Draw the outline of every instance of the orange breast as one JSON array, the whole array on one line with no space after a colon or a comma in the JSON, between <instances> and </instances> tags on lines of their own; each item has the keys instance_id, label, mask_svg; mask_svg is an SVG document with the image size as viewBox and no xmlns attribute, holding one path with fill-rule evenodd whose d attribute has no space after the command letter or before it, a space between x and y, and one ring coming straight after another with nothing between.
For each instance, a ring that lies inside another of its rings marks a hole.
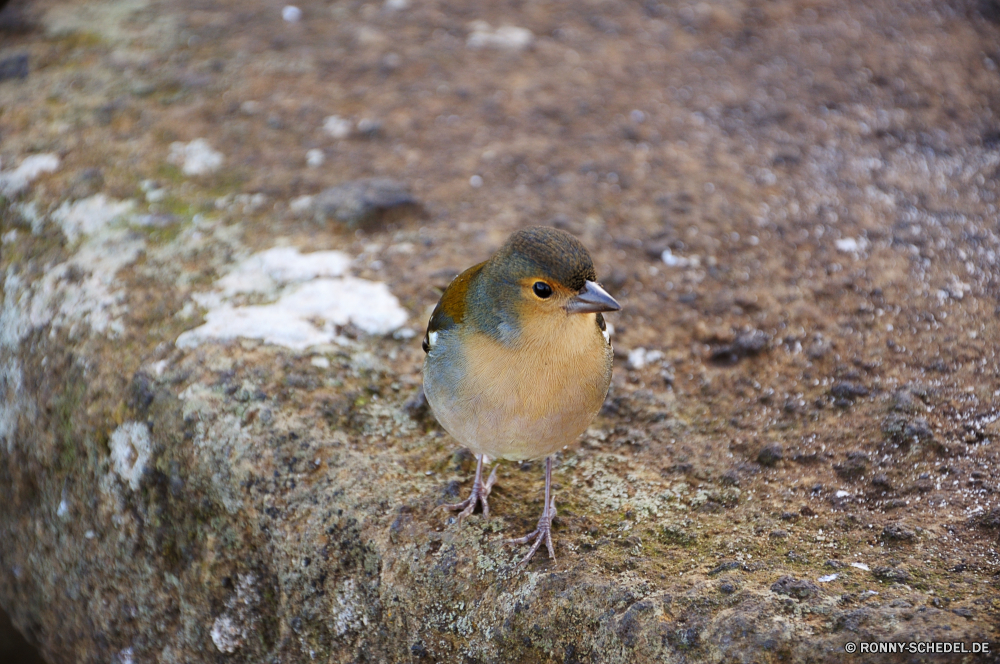
<instances>
[{"instance_id":1,"label":"orange breast","mask_svg":"<svg viewBox=\"0 0 1000 664\"><path fill-rule=\"evenodd\" d=\"M587 428L602 404L611 381L612 350L598 328L593 313L541 317L525 326L515 349L482 334L469 335L462 345L461 372L448 372L459 384L451 386L434 385L434 376L441 372L425 371L425 390L432 408L441 423L457 440L478 454L517 460L547 456L573 442Z\"/></svg>"}]
</instances>

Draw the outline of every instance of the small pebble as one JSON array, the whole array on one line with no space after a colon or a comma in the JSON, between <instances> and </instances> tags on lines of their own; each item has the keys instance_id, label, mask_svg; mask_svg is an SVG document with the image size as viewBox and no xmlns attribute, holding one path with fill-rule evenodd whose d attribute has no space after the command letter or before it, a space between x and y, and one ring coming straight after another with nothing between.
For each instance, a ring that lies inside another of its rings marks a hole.
<instances>
[{"instance_id":1,"label":"small pebble","mask_svg":"<svg viewBox=\"0 0 1000 664\"><path fill-rule=\"evenodd\" d=\"M775 465L783 459L783 447L778 443L770 443L761 449L757 457L757 460L761 465L770 467Z\"/></svg>"},{"instance_id":2,"label":"small pebble","mask_svg":"<svg viewBox=\"0 0 1000 664\"><path fill-rule=\"evenodd\" d=\"M306 162L309 167L320 167L325 161L325 156L322 150L318 149L309 149L306 154Z\"/></svg>"},{"instance_id":3,"label":"small pebble","mask_svg":"<svg viewBox=\"0 0 1000 664\"><path fill-rule=\"evenodd\" d=\"M286 22L295 23L301 20L302 16L302 10L295 6L289 5L282 8L282 17Z\"/></svg>"},{"instance_id":4,"label":"small pebble","mask_svg":"<svg viewBox=\"0 0 1000 664\"><path fill-rule=\"evenodd\" d=\"M382 125L380 121L369 118L363 118L357 122L357 130L360 135L368 138L372 138L378 135L382 129Z\"/></svg>"},{"instance_id":5,"label":"small pebble","mask_svg":"<svg viewBox=\"0 0 1000 664\"><path fill-rule=\"evenodd\" d=\"M410 192L408 186L401 182L387 178L368 178L345 182L339 185L325 190L314 198L313 209L318 219L323 220L331 218L354 228L368 224L387 211L418 207L418 201Z\"/></svg>"},{"instance_id":6,"label":"small pebble","mask_svg":"<svg viewBox=\"0 0 1000 664\"><path fill-rule=\"evenodd\" d=\"M858 239L854 238L842 238L835 241L835 245L838 251L845 253L858 253L865 250L868 242L863 238Z\"/></svg>"},{"instance_id":7,"label":"small pebble","mask_svg":"<svg viewBox=\"0 0 1000 664\"><path fill-rule=\"evenodd\" d=\"M402 65L403 61L402 57L398 53L390 52L383 57L381 62L382 66L389 70L394 70L398 68Z\"/></svg>"},{"instance_id":8,"label":"small pebble","mask_svg":"<svg viewBox=\"0 0 1000 664\"><path fill-rule=\"evenodd\" d=\"M301 214L312 210L315 197L310 195L305 195L292 199L289 203L289 209L296 214Z\"/></svg>"},{"instance_id":9,"label":"small pebble","mask_svg":"<svg viewBox=\"0 0 1000 664\"><path fill-rule=\"evenodd\" d=\"M661 252L661 259L663 263L670 267L683 266L689 265L687 259L673 254L669 247Z\"/></svg>"},{"instance_id":10,"label":"small pebble","mask_svg":"<svg viewBox=\"0 0 1000 664\"><path fill-rule=\"evenodd\" d=\"M533 34L529 29L513 26L502 26L494 30L489 24L483 21L475 21L471 24L472 30L466 42L467 47L473 49L484 49L489 48L514 52L521 51L530 46L535 38Z\"/></svg>"},{"instance_id":11,"label":"small pebble","mask_svg":"<svg viewBox=\"0 0 1000 664\"><path fill-rule=\"evenodd\" d=\"M325 118L323 125L323 130L332 137L338 139L346 138L351 134L352 128L352 123L348 120L336 115L332 115Z\"/></svg>"},{"instance_id":12,"label":"small pebble","mask_svg":"<svg viewBox=\"0 0 1000 664\"><path fill-rule=\"evenodd\" d=\"M27 53L20 53L4 58L0 59L0 81L11 79L23 80L27 78L29 73L29 57Z\"/></svg>"},{"instance_id":13,"label":"small pebble","mask_svg":"<svg viewBox=\"0 0 1000 664\"><path fill-rule=\"evenodd\" d=\"M658 350L650 350L640 347L629 352L627 362L628 368L635 370L641 369L648 365L662 360L664 356L663 352Z\"/></svg>"}]
</instances>

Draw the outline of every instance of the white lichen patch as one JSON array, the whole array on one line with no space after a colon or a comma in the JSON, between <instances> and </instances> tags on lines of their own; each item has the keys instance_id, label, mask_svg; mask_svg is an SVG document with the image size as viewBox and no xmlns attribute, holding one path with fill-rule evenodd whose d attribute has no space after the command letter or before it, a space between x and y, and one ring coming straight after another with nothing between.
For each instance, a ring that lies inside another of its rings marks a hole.
<instances>
[{"instance_id":1,"label":"white lichen patch","mask_svg":"<svg viewBox=\"0 0 1000 664\"><path fill-rule=\"evenodd\" d=\"M296 249L291 247L276 247L253 255L240 263L230 272L215 283L216 288L224 296L230 296L241 293L271 293L283 286L304 282L321 277L331 278L344 276L351 263L351 259L347 254L337 251L324 251L302 254Z\"/></svg>"},{"instance_id":2,"label":"white lichen patch","mask_svg":"<svg viewBox=\"0 0 1000 664\"><path fill-rule=\"evenodd\" d=\"M239 417L231 413L220 414L209 423L202 421L197 424L207 426L197 426L194 444L199 447L208 448L221 451L227 455L223 460L231 463L241 458L252 449L252 440L248 432L241 426ZM214 408L220 408L222 403L218 400L214 400ZM201 411L208 418L211 414Z\"/></svg>"},{"instance_id":3,"label":"white lichen patch","mask_svg":"<svg viewBox=\"0 0 1000 664\"><path fill-rule=\"evenodd\" d=\"M12 268L8 269L3 285L3 297L0 301L0 440L9 454L13 451L18 425L19 414L27 415L32 412L23 391L23 372L15 354L23 338L31 331L31 321L25 309L30 303L30 294L21 277L14 272Z\"/></svg>"},{"instance_id":4,"label":"white lichen patch","mask_svg":"<svg viewBox=\"0 0 1000 664\"><path fill-rule=\"evenodd\" d=\"M389 437L400 438L406 438L418 429L416 422L402 409L397 406L392 406L385 402L373 399L364 409L365 418L364 433L378 439L384 439Z\"/></svg>"},{"instance_id":5,"label":"white lichen patch","mask_svg":"<svg viewBox=\"0 0 1000 664\"><path fill-rule=\"evenodd\" d=\"M167 159L170 163L180 166L183 174L190 176L206 175L217 171L223 164L224 156L221 152L215 151L205 139L200 138L187 143L175 142L170 145L170 151Z\"/></svg>"},{"instance_id":6,"label":"white lichen patch","mask_svg":"<svg viewBox=\"0 0 1000 664\"><path fill-rule=\"evenodd\" d=\"M82 323L94 331L116 337L125 331L120 319L126 311L124 296L116 276L119 270L135 261L144 246L144 240L125 230L115 230L87 239L71 259L52 268L35 284L30 313L33 328L49 323L55 326L69 328L71 335L76 336Z\"/></svg>"},{"instance_id":7,"label":"white lichen patch","mask_svg":"<svg viewBox=\"0 0 1000 664\"><path fill-rule=\"evenodd\" d=\"M223 653L230 654L234 652L242 645L245 634L243 628L235 623L232 617L228 613L224 613L215 619L210 634L213 642L218 650Z\"/></svg>"},{"instance_id":8,"label":"white lichen patch","mask_svg":"<svg viewBox=\"0 0 1000 664\"><path fill-rule=\"evenodd\" d=\"M51 266L35 283L27 283L10 269L5 278L2 335L3 345L14 348L34 329L47 325L69 328L71 335L79 334L81 324L99 333L120 334L124 329L119 319L125 311L116 275L121 268L135 261L145 245L144 240L124 227L126 216L132 207L131 201L117 201L99 195L70 204L66 202L51 215L71 242L83 238L74 254L67 261Z\"/></svg>"},{"instance_id":9,"label":"white lichen patch","mask_svg":"<svg viewBox=\"0 0 1000 664\"><path fill-rule=\"evenodd\" d=\"M19 363L11 356L6 356L8 349L0 342L0 373L0 440L8 453L12 453L14 445L19 413L25 412L25 407L29 404L22 393L23 374ZM0 310L0 330L4 330L3 310Z\"/></svg>"},{"instance_id":10,"label":"white lichen patch","mask_svg":"<svg viewBox=\"0 0 1000 664\"><path fill-rule=\"evenodd\" d=\"M369 334L386 334L404 325L409 316L385 284L343 275L351 261L344 253L332 251L301 254L293 248L275 248L249 257L216 283L213 291L195 296L195 300L208 310L204 325L179 335L177 347L193 347L209 341L227 341L243 337L260 339L268 343L299 349L336 342L339 336L338 328L349 323ZM233 303L234 297L254 293L277 298L275 302L266 305L238 306Z\"/></svg>"},{"instance_id":11,"label":"white lichen patch","mask_svg":"<svg viewBox=\"0 0 1000 664\"><path fill-rule=\"evenodd\" d=\"M30 202L14 204L13 208L22 218L26 222L31 225L31 232L37 234L41 232L47 217L40 212L36 201L30 201Z\"/></svg>"},{"instance_id":12,"label":"white lichen patch","mask_svg":"<svg viewBox=\"0 0 1000 664\"><path fill-rule=\"evenodd\" d=\"M241 417L232 413L219 414L226 400L224 394L199 383L194 383L178 395L183 402L183 414L185 418L198 417L193 442L206 464L202 471L208 473L222 503L229 514L237 514L244 508L243 497L235 488L240 484L239 476L247 472L254 462L251 457L253 450L253 440L248 429L241 424Z\"/></svg>"},{"instance_id":13,"label":"white lichen patch","mask_svg":"<svg viewBox=\"0 0 1000 664\"><path fill-rule=\"evenodd\" d=\"M46 33L54 38L76 33L94 35L107 44L127 44L138 41L144 48L166 47L175 41L179 30L177 17L167 12L160 12L155 16L142 15L144 20L136 20L136 15L150 7L151 0L97 0L86 3L67 3L55 5L45 10L40 17ZM129 55L129 49L117 48L118 62Z\"/></svg>"},{"instance_id":14,"label":"white lichen patch","mask_svg":"<svg viewBox=\"0 0 1000 664\"><path fill-rule=\"evenodd\" d=\"M210 633L213 642L219 651L230 655L241 647L248 635L252 633L257 624L257 615L256 608L260 601L260 595L257 585L256 577L252 574L239 574L236 593L228 597L226 601L227 610L221 614L214 620Z\"/></svg>"},{"instance_id":15,"label":"white lichen patch","mask_svg":"<svg viewBox=\"0 0 1000 664\"><path fill-rule=\"evenodd\" d=\"M0 195L9 197L24 191L36 179L43 174L58 170L60 163L59 157L52 153L44 153L26 157L17 168L6 171L0 171Z\"/></svg>"},{"instance_id":16,"label":"white lichen patch","mask_svg":"<svg viewBox=\"0 0 1000 664\"><path fill-rule=\"evenodd\" d=\"M19 415L30 417L33 412L21 391L22 371L15 354L21 343L33 331L47 326L66 329L73 338L89 330L115 337L125 332L122 317L126 310L123 293L116 275L121 268L135 261L145 246L144 240L124 227L131 204L95 196L73 204L63 203L52 216L72 242L80 239L76 253L63 262L47 267L40 278L30 281L12 265L3 276L3 296L0 300L0 439L9 451L13 448ZM22 212L29 211L33 232L40 232L46 221L33 205L18 206Z\"/></svg>"},{"instance_id":17,"label":"white lichen patch","mask_svg":"<svg viewBox=\"0 0 1000 664\"><path fill-rule=\"evenodd\" d=\"M236 600L234 606L254 607L260 602L260 594L257 588L257 582L255 574L238 574L238 580Z\"/></svg>"},{"instance_id":18,"label":"white lichen patch","mask_svg":"<svg viewBox=\"0 0 1000 664\"><path fill-rule=\"evenodd\" d=\"M151 451L151 442L149 429L145 423L135 422L125 422L111 434L109 442L114 471L120 476L123 481L127 482L133 491L137 490L149 460Z\"/></svg>"},{"instance_id":19,"label":"white lichen patch","mask_svg":"<svg viewBox=\"0 0 1000 664\"><path fill-rule=\"evenodd\" d=\"M331 626L335 636L342 636L352 631L357 631L368 625L368 620L362 599L354 579L348 578L340 586L332 602Z\"/></svg>"},{"instance_id":20,"label":"white lichen patch","mask_svg":"<svg viewBox=\"0 0 1000 664\"><path fill-rule=\"evenodd\" d=\"M534 595L541 576L538 572L528 572L523 575L523 581L518 585L513 585L512 590L499 593L492 610L496 618L492 622L496 624L502 624L505 619L515 614L523 603Z\"/></svg>"},{"instance_id":21,"label":"white lichen patch","mask_svg":"<svg viewBox=\"0 0 1000 664\"><path fill-rule=\"evenodd\" d=\"M81 235L92 235L103 230L113 222L120 220L134 209L134 201L129 200L121 201L110 199L103 194L97 194L90 197L73 202L65 201L52 213L51 217L60 227L70 243L74 243Z\"/></svg>"},{"instance_id":22,"label":"white lichen patch","mask_svg":"<svg viewBox=\"0 0 1000 664\"><path fill-rule=\"evenodd\" d=\"M686 485L680 484L665 490L661 485L645 481L630 473L623 477L613 470L622 459L614 455L598 455L577 463L577 474L570 480L575 492L580 490L590 501L595 512L605 514L624 511L632 511L636 522L659 517L671 510L686 509L681 497L687 493Z\"/></svg>"}]
</instances>

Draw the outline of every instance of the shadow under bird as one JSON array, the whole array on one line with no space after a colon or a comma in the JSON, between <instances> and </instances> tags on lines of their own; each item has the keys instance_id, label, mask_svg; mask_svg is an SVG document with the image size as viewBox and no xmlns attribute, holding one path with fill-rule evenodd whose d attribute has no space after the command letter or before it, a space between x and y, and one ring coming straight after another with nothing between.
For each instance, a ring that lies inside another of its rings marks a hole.
<instances>
[{"instance_id":1,"label":"shadow under bird","mask_svg":"<svg viewBox=\"0 0 1000 664\"><path fill-rule=\"evenodd\" d=\"M587 428L608 394L612 373L613 351L602 312L619 311L622 306L598 284L592 258L579 240L564 231L545 227L531 227L514 232L491 258L464 271L451 282L432 313L424 340L424 390L429 406L442 427L477 456L477 469L470 497L445 509L460 510L459 521L481 505L484 516L489 517L488 497L496 479L496 466L483 483L483 468L492 458L514 460L545 458L545 502L536 530L509 543L533 545L521 563L526 564L544 541L551 559L555 560L550 528L557 511L551 489L552 455L578 438Z\"/></svg>"}]
</instances>

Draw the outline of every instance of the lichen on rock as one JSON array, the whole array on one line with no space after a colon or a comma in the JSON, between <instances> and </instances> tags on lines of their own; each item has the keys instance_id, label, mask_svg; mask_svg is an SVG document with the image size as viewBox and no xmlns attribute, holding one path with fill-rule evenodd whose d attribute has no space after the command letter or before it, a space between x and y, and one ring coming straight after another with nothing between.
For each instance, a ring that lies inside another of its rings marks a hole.
<instances>
[{"instance_id":1,"label":"lichen on rock","mask_svg":"<svg viewBox=\"0 0 1000 664\"><path fill-rule=\"evenodd\" d=\"M148 427L145 423L135 422L125 422L112 433L109 440L110 455L115 471L122 480L128 484L133 491L137 490L144 473L151 454L151 441Z\"/></svg>"},{"instance_id":2,"label":"lichen on rock","mask_svg":"<svg viewBox=\"0 0 1000 664\"><path fill-rule=\"evenodd\" d=\"M1000 406L995 352L1000 244L996 223L1000 83L994 60L1000 29L981 8L873 3L802 4L530 3L507 9L502 28L480 2L461 20L421 3L303 5L299 22L228 0L206 5L58 1L22 6L31 25L12 31L9 4L0 20L2 46L31 67L2 83L0 213L0 604L50 662L521 662L842 661L848 641L997 642ZM466 493L475 464L420 406L421 331L442 290L462 269L488 257L512 230L540 222L566 229L587 244L604 285L626 306L607 320L616 355L611 393L579 446L555 455L555 563L541 553L524 569L521 551L505 542L535 526L543 495L540 462L500 463L488 520L477 513L458 525L438 507Z\"/></svg>"}]
</instances>

